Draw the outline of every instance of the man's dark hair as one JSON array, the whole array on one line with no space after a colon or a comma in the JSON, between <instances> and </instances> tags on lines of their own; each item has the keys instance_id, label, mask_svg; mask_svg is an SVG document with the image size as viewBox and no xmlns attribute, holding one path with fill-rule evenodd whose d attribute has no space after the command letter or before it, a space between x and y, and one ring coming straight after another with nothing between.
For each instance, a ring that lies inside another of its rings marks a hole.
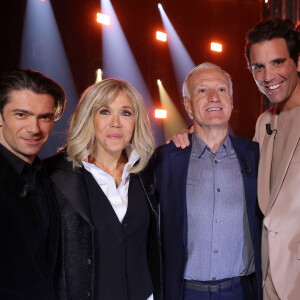
<instances>
[{"instance_id":1,"label":"man's dark hair","mask_svg":"<svg viewBox=\"0 0 300 300\"><path fill-rule=\"evenodd\" d=\"M4 107L9 101L10 93L14 91L18 91L29 90L37 94L45 94L53 96L55 103L55 120L58 120L62 115L64 110L66 99L65 94L61 86L51 79L38 72L32 70L26 69L9 72L1 75L0 78L0 112L2 116Z\"/></svg>"},{"instance_id":2,"label":"man's dark hair","mask_svg":"<svg viewBox=\"0 0 300 300\"><path fill-rule=\"evenodd\" d=\"M274 18L276 19L269 19L265 21L258 24L249 30L246 36L245 54L249 67L251 67L250 53L250 49L252 45L258 43L271 40L275 38L284 38L287 44L287 47L289 52L290 58L294 60L294 61L297 66L299 51L300 53L300 47L299 34L295 27L294 23L290 20L286 19Z\"/></svg>"}]
</instances>

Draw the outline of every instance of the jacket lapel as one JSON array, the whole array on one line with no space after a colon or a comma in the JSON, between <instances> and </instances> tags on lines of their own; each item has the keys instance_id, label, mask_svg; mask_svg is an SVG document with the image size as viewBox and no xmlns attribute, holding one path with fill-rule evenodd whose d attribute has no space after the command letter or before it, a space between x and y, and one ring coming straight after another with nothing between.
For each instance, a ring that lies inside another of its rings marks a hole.
<instances>
[{"instance_id":1,"label":"jacket lapel","mask_svg":"<svg viewBox=\"0 0 300 300\"><path fill-rule=\"evenodd\" d=\"M271 209L274 203L279 191L281 187L287 172L292 158L300 138L300 110L294 119L294 120L286 141L286 146L282 156L278 170L275 179L271 192L270 199L269 208L268 206L268 211Z\"/></svg>"},{"instance_id":2,"label":"jacket lapel","mask_svg":"<svg viewBox=\"0 0 300 300\"><path fill-rule=\"evenodd\" d=\"M70 202L76 211L80 214L83 219L91 225L91 221L89 209L88 195L86 189L84 177L81 171L77 170L73 170L63 169L58 172L54 172L51 176L51 178L55 184L63 194L66 199Z\"/></svg>"},{"instance_id":3,"label":"jacket lapel","mask_svg":"<svg viewBox=\"0 0 300 300\"><path fill-rule=\"evenodd\" d=\"M252 212L256 209L251 207L254 206L256 202L252 200L257 198L256 189L256 185L257 181L256 174L255 156L253 150L247 150L247 143L241 143L239 138L237 138L230 136L231 142L237 156L240 166L243 179L245 194L247 210L249 219L252 215ZM251 226L251 220L249 220Z\"/></svg>"},{"instance_id":4,"label":"jacket lapel","mask_svg":"<svg viewBox=\"0 0 300 300\"><path fill-rule=\"evenodd\" d=\"M188 148L184 149L176 149L176 151L171 153L170 156L171 176L172 180L175 184L172 186L176 188L176 192L174 193L176 200L177 198L181 202L183 198L183 202L184 203L179 203L179 207L181 206L183 210L183 241L186 248L187 242L187 218L186 195L186 186L188 169L190 154L191 154L192 144ZM191 143L191 137L190 140Z\"/></svg>"},{"instance_id":5,"label":"jacket lapel","mask_svg":"<svg viewBox=\"0 0 300 300\"><path fill-rule=\"evenodd\" d=\"M259 204L260 208L264 215L266 215L270 202L270 178L272 161L274 141L275 137L275 132L270 135L266 134L265 135L261 149L260 159L258 173L258 196ZM278 115L274 114L271 119L270 123L272 128L277 128L277 123Z\"/></svg>"}]
</instances>

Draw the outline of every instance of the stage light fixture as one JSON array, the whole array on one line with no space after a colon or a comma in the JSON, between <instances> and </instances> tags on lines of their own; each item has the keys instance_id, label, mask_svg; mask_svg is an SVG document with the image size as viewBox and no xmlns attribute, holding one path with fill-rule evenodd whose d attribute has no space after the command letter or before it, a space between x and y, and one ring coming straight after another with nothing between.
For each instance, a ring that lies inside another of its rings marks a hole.
<instances>
[{"instance_id":1,"label":"stage light fixture","mask_svg":"<svg viewBox=\"0 0 300 300\"><path fill-rule=\"evenodd\" d=\"M155 109L155 118L162 119L166 119L167 117L167 110L163 109Z\"/></svg>"},{"instance_id":2,"label":"stage light fixture","mask_svg":"<svg viewBox=\"0 0 300 300\"><path fill-rule=\"evenodd\" d=\"M162 9L162 4L160 2L158 5L159 10L160 9Z\"/></svg>"},{"instance_id":3,"label":"stage light fixture","mask_svg":"<svg viewBox=\"0 0 300 300\"><path fill-rule=\"evenodd\" d=\"M110 24L110 17L106 15L105 14L97 13L97 22L102 24L105 25L109 26Z\"/></svg>"},{"instance_id":4,"label":"stage light fixture","mask_svg":"<svg viewBox=\"0 0 300 300\"><path fill-rule=\"evenodd\" d=\"M222 44L213 42L211 44L211 50L214 51L218 52L222 52Z\"/></svg>"},{"instance_id":5,"label":"stage light fixture","mask_svg":"<svg viewBox=\"0 0 300 300\"><path fill-rule=\"evenodd\" d=\"M158 79L157 82L158 85L162 85L162 83L160 79Z\"/></svg>"},{"instance_id":6,"label":"stage light fixture","mask_svg":"<svg viewBox=\"0 0 300 300\"><path fill-rule=\"evenodd\" d=\"M167 40L167 34L163 32L157 31L156 34L156 39L161 41L166 42Z\"/></svg>"},{"instance_id":7,"label":"stage light fixture","mask_svg":"<svg viewBox=\"0 0 300 300\"><path fill-rule=\"evenodd\" d=\"M268 0L265 0L265 3L268 3Z\"/></svg>"},{"instance_id":8,"label":"stage light fixture","mask_svg":"<svg viewBox=\"0 0 300 300\"><path fill-rule=\"evenodd\" d=\"M103 71L101 69L97 69L96 72L96 79L95 83L102 81L103 78L102 77Z\"/></svg>"}]
</instances>

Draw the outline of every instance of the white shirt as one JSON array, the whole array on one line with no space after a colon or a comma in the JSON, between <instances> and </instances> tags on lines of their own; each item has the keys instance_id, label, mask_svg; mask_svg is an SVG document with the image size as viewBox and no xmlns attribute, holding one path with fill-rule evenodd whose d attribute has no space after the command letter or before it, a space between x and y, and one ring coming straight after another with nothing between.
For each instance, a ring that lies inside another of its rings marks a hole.
<instances>
[{"instance_id":1,"label":"white shirt","mask_svg":"<svg viewBox=\"0 0 300 300\"><path fill-rule=\"evenodd\" d=\"M122 222L125 216L127 210L128 204L128 191L130 176L128 169L134 165L139 158L139 156L135 150L133 150L131 146L127 146L125 150L129 158L123 169L122 178L120 185L117 188L113 177L100 168L96 167L95 165L85 161L82 161L84 168L91 173L94 178L110 202L120 222Z\"/></svg>"}]
</instances>

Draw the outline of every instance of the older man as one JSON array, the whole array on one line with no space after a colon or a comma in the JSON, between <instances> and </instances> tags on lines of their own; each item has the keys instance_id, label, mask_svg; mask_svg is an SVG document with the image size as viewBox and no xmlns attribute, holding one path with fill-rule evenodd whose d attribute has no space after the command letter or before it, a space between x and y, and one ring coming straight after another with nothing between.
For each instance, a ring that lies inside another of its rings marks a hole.
<instances>
[{"instance_id":1,"label":"older man","mask_svg":"<svg viewBox=\"0 0 300 300\"><path fill-rule=\"evenodd\" d=\"M262 238L262 262L264 299L286 299L293 300L300 299L300 80L298 76L300 69L299 59L300 47L299 35L293 23L287 20L275 19L260 23L250 30L247 35L246 56L255 81L261 92L267 96L272 103L276 104L273 108L261 115L257 121L254 140L259 141L261 152L258 177L258 195L259 205L265 217Z\"/></svg>"},{"instance_id":2,"label":"older man","mask_svg":"<svg viewBox=\"0 0 300 300\"><path fill-rule=\"evenodd\" d=\"M231 79L229 75L219 67L210 63L204 63L194 68L186 77L183 88L184 104L187 112L194 123L195 131L190 137L191 147L184 149L177 149L173 143L159 147L153 161L157 185L156 188L160 198L161 224L165 299L183 299L187 300L200 299L230 299L234 300L245 299L259 299L261 291L260 252L261 228L262 216L257 204L256 191L258 156L258 144L244 139L231 137L228 133L228 123L233 108Z\"/></svg>"},{"instance_id":3,"label":"older man","mask_svg":"<svg viewBox=\"0 0 300 300\"><path fill-rule=\"evenodd\" d=\"M55 82L39 73L29 70L20 70L5 74L0 79L0 221L0 299L15 300L54 300L55 296L53 280L58 240L58 219L55 199L50 188L49 179L37 155L49 137L55 118L59 118L63 112L65 97L63 90Z\"/></svg>"}]
</instances>

